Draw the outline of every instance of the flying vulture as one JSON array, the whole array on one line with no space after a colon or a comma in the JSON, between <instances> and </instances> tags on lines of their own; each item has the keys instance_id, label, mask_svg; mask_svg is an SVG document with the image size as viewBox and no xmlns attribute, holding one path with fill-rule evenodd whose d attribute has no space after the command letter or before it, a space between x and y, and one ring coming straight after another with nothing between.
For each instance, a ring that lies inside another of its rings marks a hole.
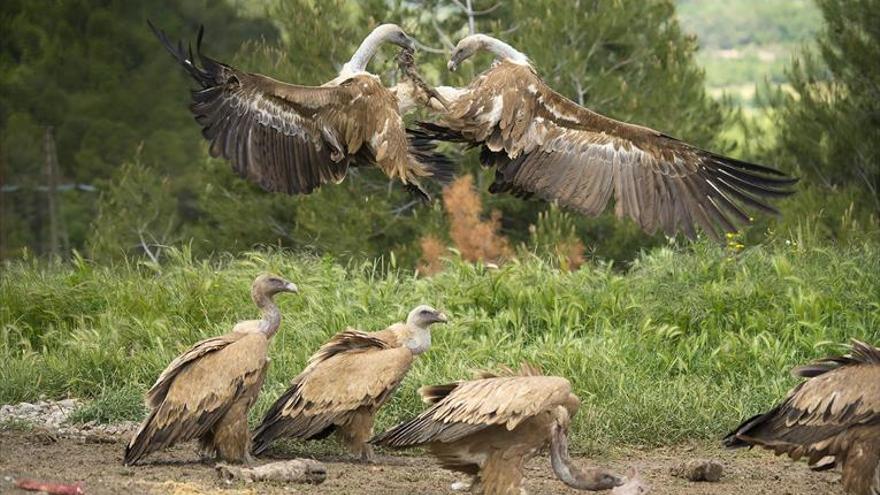
<instances>
[{"instance_id":1,"label":"flying vulture","mask_svg":"<svg viewBox=\"0 0 880 495\"><path fill-rule=\"evenodd\" d=\"M413 362L415 356L428 350L431 343L430 325L448 321L444 314L424 304L410 311L405 323L398 323L378 332L366 332L350 329L337 334L311 357L304 371L294 378L286 392L275 401L254 433L254 454L261 454L274 440L284 437L306 440L321 439L335 432L354 454L368 462L373 460L372 447L366 442L372 434L374 415L400 384Z\"/></svg>"},{"instance_id":2,"label":"flying vulture","mask_svg":"<svg viewBox=\"0 0 880 495\"><path fill-rule=\"evenodd\" d=\"M419 392L425 402L433 405L413 419L400 424L371 440L373 444L395 448L426 446L444 468L473 476L472 490L486 495L521 494L523 489L523 470L525 463L549 445L552 467L558 478L570 487L583 490L606 490L623 484L624 479L603 469L593 468L582 470L573 465L568 455L567 434L571 418L577 411L580 401L572 392L570 383L565 378L543 375L535 368L523 364L521 371L505 370L500 374L481 373L475 380L421 388Z\"/></svg>"},{"instance_id":3,"label":"flying vulture","mask_svg":"<svg viewBox=\"0 0 880 495\"><path fill-rule=\"evenodd\" d=\"M380 25L367 36L336 78L319 87L289 84L258 74L248 73L212 59L200 53L203 29L199 30L197 45L198 62L182 44L173 45L164 33L150 24L156 36L199 85L199 89L193 91L190 109L210 145L210 155L227 159L236 173L268 191L292 194L307 194L327 182L340 183L345 177L350 166L376 166L390 178L399 180L411 191L426 199L430 198L419 183L426 178L449 179L451 163L425 142L408 140L395 95L374 75L366 71L367 64L384 42L393 43L408 51L414 50L414 42L400 27L390 24Z\"/></svg>"},{"instance_id":4,"label":"flying vulture","mask_svg":"<svg viewBox=\"0 0 880 495\"><path fill-rule=\"evenodd\" d=\"M265 274L256 278L251 287L252 299L262 312L262 319L243 321L236 324L231 333L199 342L172 361L146 395L146 404L151 411L125 449L124 464L132 465L148 454L182 441L198 439L203 453L230 462L245 462L250 460L250 437L248 433L247 414L257 397L263 382L268 361L267 352L269 342L280 326L281 314L273 299L273 295L284 292L298 292L295 285L277 276Z\"/></svg>"},{"instance_id":5,"label":"flying vulture","mask_svg":"<svg viewBox=\"0 0 880 495\"><path fill-rule=\"evenodd\" d=\"M785 454L795 460L805 457L813 469L827 469L839 464L842 468L844 488L849 495L880 495L880 349L858 341L853 341L850 354L842 357L832 357L794 369L793 374L807 379L791 390L785 400L768 412L748 419L725 438L724 443L729 449L757 445L773 451L778 455Z\"/></svg>"},{"instance_id":6,"label":"flying vulture","mask_svg":"<svg viewBox=\"0 0 880 495\"><path fill-rule=\"evenodd\" d=\"M445 99L446 109L431 100L423 102L441 112L440 122L423 124L410 132L423 137L469 144L481 148L481 162L496 169L495 179L489 190L493 193L509 192L520 197L536 196L590 216L600 215L613 195L617 217L630 217L648 234L661 228L668 236L681 231L693 239L697 225L713 238L720 238L720 232L732 232L751 219L744 206L778 214L765 200L787 196L793 192L790 187L797 181L772 168L740 161L697 148L656 130L615 120L589 110L564 97L546 85L525 55L500 40L481 34L464 37L452 52L447 68L454 71L460 63L481 50L489 51L496 56L496 63L464 88L438 87L437 92Z\"/></svg>"}]
</instances>

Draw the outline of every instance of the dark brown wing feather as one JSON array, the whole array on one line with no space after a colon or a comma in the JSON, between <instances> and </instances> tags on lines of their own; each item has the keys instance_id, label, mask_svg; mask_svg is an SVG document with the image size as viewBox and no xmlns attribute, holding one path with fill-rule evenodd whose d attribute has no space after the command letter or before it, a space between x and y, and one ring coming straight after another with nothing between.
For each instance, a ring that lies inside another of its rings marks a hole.
<instances>
[{"instance_id":1,"label":"dark brown wing feather","mask_svg":"<svg viewBox=\"0 0 880 495\"><path fill-rule=\"evenodd\" d=\"M755 416L745 421L724 439L724 444L730 448L759 445L790 456L795 459L807 456L810 464L817 464L823 457L845 455L854 440L865 434L865 428L872 428L880 435L880 350L860 342L854 342L851 355L825 359L816 363L795 369L796 374L809 378L793 389L784 401L766 413Z\"/></svg>"},{"instance_id":2,"label":"dark brown wing feather","mask_svg":"<svg viewBox=\"0 0 880 495\"><path fill-rule=\"evenodd\" d=\"M477 78L458 99L451 103L449 111L440 124L423 124L424 132L441 140L462 141L483 147L481 158L484 164L496 167L496 178L489 190L494 193L508 192L521 197L537 196L591 216L602 213L613 195L616 215L630 217L650 234L659 229L670 235L680 231L694 238L696 225L715 238L750 220L746 207L777 213L765 200L791 195L790 186L796 182L775 169L736 160L701 150L654 130L613 120L582 107L553 91L542 82L530 67L503 62Z\"/></svg>"},{"instance_id":3,"label":"dark brown wing feather","mask_svg":"<svg viewBox=\"0 0 880 495\"><path fill-rule=\"evenodd\" d=\"M201 87L192 93L191 110L210 144L210 155L229 159L235 172L268 191L292 194L307 194L323 184L342 182L350 166L378 166L385 174L428 196L418 185L418 178L449 175L450 162L435 150L432 143L408 141L394 95L374 77L366 75L354 76L338 84L316 87L287 84L262 75L247 73L202 55L200 49L202 34L200 29L197 45L198 65L191 50L185 51L181 44L173 45L165 34L151 25L156 36Z\"/></svg>"}]
</instances>

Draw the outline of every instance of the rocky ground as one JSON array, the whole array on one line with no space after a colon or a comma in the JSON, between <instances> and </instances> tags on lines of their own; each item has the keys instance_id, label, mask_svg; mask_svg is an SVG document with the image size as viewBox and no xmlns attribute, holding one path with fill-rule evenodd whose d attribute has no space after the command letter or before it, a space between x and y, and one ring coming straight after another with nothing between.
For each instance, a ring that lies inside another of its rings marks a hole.
<instances>
[{"instance_id":1,"label":"rocky ground","mask_svg":"<svg viewBox=\"0 0 880 495\"><path fill-rule=\"evenodd\" d=\"M455 493L449 488L459 477L436 467L431 458L418 456L400 457L383 451L377 463L370 465L354 462L347 456L316 454L311 445L299 445L298 456L315 458L326 465L327 480L321 485L286 484L271 482L229 482L222 479L213 465L200 463L192 445L182 445L149 457L144 465L123 467L121 461L125 443L136 425L130 423L115 425L71 425L64 422L80 404L76 400L0 406L0 493L28 493L14 488L14 482L25 478L64 483L82 482L83 493L90 494L145 493L187 495L208 493L249 494L259 493L408 494ZM828 495L841 493L836 472L812 473L805 466L756 451L725 452L712 445L697 444L647 450L625 449L606 459L575 458L580 465L601 464L623 473L635 466L656 495L803 495ZM526 476L530 494L579 493L567 488L553 477L547 457L539 457L528 464ZM719 482L692 482L675 475L677 468L696 459L715 459L724 469Z\"/></svg>"}]
</instances>

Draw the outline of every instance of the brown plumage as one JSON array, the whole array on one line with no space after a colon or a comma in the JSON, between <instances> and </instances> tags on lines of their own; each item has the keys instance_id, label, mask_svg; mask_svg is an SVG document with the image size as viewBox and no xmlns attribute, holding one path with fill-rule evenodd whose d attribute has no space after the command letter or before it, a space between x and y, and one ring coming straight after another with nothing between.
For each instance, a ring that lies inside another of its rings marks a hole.
<instances>
[{"instance_id":1,"label":"brown plumage","mask_svg":"<svg viewBox=\"0 0 880 495\"><path fill-rule=\"evenodd\" d=\"M146 402L150 412L126 448L123 464L132 465L148 454L182 441L198 439L203 453L231 462L248 461L250 444L247 423L247 414L258 395L265 376L268 343L280 325L280 312L272 298L277 293L298 291L295 285L274 275L262 275L253 282L251 293L254 302L262 310L262 319L239 322L229 334L207 339L197 343L170 363L147 394Z\"/></svg>"},{"instance_id":2,"label":"brown plumage","mask_svg":"<svg viewBox=\"0 0 880 495\"><path fill-rule=\"evenodd\" d=\"M423 387L420 391L424 401L433 405L417 417L399 425L371 440L373 444L395 448L426 446L444 468L473 476L472 490L486 495L519 494L523 492L523 468L526 462L550 445L552 469L562 481L574 488L586 490L605 490L622 484L622 479L604 470L595 468L584 470L575 468L568 457L567 432L571 418L579 408L579 399L572 393L569 381L560 377L543 375L536 369L525 364L519 372L508 370L498 375L483 373L475 380L444 385Z\"/></svg>"},{"instance_id":3,"label":"brown plumage","mask_svg":"<svg viewBox=\"0 0 880 495\"><path fill-rule=\"evenodd\" d=\"M200 49L202 34L200 29L197 44L198 66L191 49L186 52L181 44L174 46L163 32L153 29L158 38L201 87L192 93L191 110L210 145L210 155L230 160L234 171L267 191L291 194L307 194L323 184L342 182L350 166L376 166L389 177L400 181L411 190L427 198L418 181L440 174L444 179L448 174L449 162L430 148L411 146L407 139L396 97L381 82L378 77L364 70L381 43L390 42L412 51L413 41L396 25L381 25L369 35L338 77L320 87L304 86L284 83L259 74L248 73L202 55Z\"/></svg>"},{"instance_id":4,"label":"brown plumage","mask_svg":"<svg viewBox=\"0 0 880 495\"><path fill-rule=\"evenodd\" d=\"M748 419L724 439L724 444L731 448L757 445L774 451L777 455L786 454L795 460L805 457L813 468L826 469L839 464L842 468L844 488L849 495L880 495L880 349L855 340L848 356L829 358L795 369L794 374L808 379L791 390L785 400L768 412Z\"/></svg>"},{"instance_id":5,"label":"brown plumage","mask_svg":"<svg viewBox=\"0 0 880 495\"><path fill-rule=\"evenodd\" d=\"M369 333L356 330L347 330L336 335L313 355L304 371L294 378L288 390L275 401L254 433L254 453L260 454L276 439L285 437L303 440L322 439L335 431L352 452L369 461L373 456L371 447L366 443L372 434L374 415L401 383L416 356L430 347L430 325L447 320L445 315L427 306L419 306L410 312L406 322L396 324L382 331Z\"/></svg>"},{"instance_id":6,"label":"brown plumage","mask_svg":"<svg viewBox=\"0 0 880 495\"><path fill-rule=\"evenodd\" d=\"M448 103L448 110L442 112L440 122L409 131L420 137L463 142L482 148L481 163L496 167L496 177L489 190L494 193L508 192L521 197L537 196L590 216L601 214L613 196L617 217L630 217L650 234L660 229L670 236L680 231L694 238L696 225L715 239L722 232L731 232L751 220L744 207L776 213L766 200L791 195L790 186L797 182L777 170L721 156L695 147L655 130L614 120L582 107L549 88L537 74L525 55L499 40L483 35L472 35L461 40L453 52L448 66L453 70L462 61L480 50L493 52L499 61L464 88L436 88Z\"/></svg>"}]
</instances>

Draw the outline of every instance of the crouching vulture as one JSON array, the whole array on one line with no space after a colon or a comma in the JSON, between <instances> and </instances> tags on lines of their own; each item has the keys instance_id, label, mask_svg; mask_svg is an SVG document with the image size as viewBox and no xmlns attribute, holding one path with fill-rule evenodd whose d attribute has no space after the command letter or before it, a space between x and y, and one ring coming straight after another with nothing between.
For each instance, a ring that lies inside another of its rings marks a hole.
<instances>
[{"instance_id":1,"label":"crouching vulture","mask_svg":"<svg viewBox=\"0 0 880 495\"><path fill-rule=\"evenodd\" d=\"M373 461L373 451L367 441L372 434L375 413L396 390L411 366L415 356L427 351L431 343L430 325L447 322L447 316L433 308L422 305L412 310L404 323L398 323L378 332L366 332L350 329L337 334L311 357L304 371L294 378L289 389L275 401L254 433L254 454L261 454L274 440L285 437L303 440L322 439L335 432L353 453L365 461Z\"/></svg>"},{"instance_id":2,"label":"crouching vulture","mask_svg":"<svg viewBox=\"0 0 880 495\"><path fill-rule=\"evenodd\" d=\"M383 43L392 43L410 51L414 49L414 42L400 27L390 24L380 25L369 34L336 78L319 87L288 84L259 74L247 73L201 54L202 29L198 34L196 62L191 49L185 51L182 44L173 45L164 33L150 25L159 40L201 87L192 92L191 111L210 145L210 154L230 161L234 171L267 191L291 194L307 194L323 184L342 182L350 166L376 166L390 178L400 180L408 189L427 200L428 196L420 184L420 180L433 177L446 180L451 173L451 163L425 142L408 141L395 94L385 87L378 77L366 71L367 65Z\"/></svg>"},{"instance_id":3,"label":"crouching vulture","mask_svg":"<svg viewBox=\"0 0 880 495\"><path fill-rule=\"evenodd\" d=\"M549 444L553 471L567 486L582 490L606 490L624 484L621 477L600 468L580 469L573 465L568 455L567 434L571 419L578 409L580 401L572 392L570 384L565 378L542 375L540 371L525 364L520 371L505 370L500 374L481 373L477 379L450 384L424 387L420 390L423 400L432 406L413 419L400 424L371 440L373 444L395 448L426 446L444 468L473 476L471 490L488 495L519 494L523 492L523 470L525 463Z\"/></svg>"},{"instance_id":4,"label":"crouching vulture","mask_svg":"<svg viewBox=\"0 0 880 495\"><path fill-rule=\"evenodd\" d=\"M250 461L250 438L248 430L247 416L260 391L268 362L267 353L269 342L279 328L281 317L280 311L273 299L273 295L284 292L298 292L295 285L277 276L265 274L256 278L251 287L252 299L262 312L262 319L238 322L230 333L198 342L170 363L146 395L146 404L151 411L125 449L124 464L132 465L148 454L182 441L198 439L202 453L229 462Z\"/></svg>"},{"instance_id":5,"label":"crouching vulture","mask_svg":"<svg viewBox=\"0 0 880 495\"><path fill-rule=\"evenodd\" d=\"M793 374L807 379L791 390L785 400L768 412L748 419L725 438L724 443L729 449L757 445L774 451L777 455L786 454L795 460L805 457L813 469L825 469L840 465L842 469L842 483L847 494L854 495L880 495L880 349L858 341L853 341L850 354L840 357L832 357L794 369Z\"/></svg>"},{"instance_id":6,"label":"crouching vulture","mask_svg":"<svg viewBox=\"0 0 880 495\"><path fill-rule=\"evenodd\" d=\"M496 169L495 179L489 190L493 193L509 192L520 197L536 196L590 216L601 214L613 195L616 216L630 218L649 234L659 229L671 236L680 230L693 239L697 225L713 238L720 238L720 231L731 232L751 220L744 207L777 213L765 200L787 196L793 192L790 188L796 181L775 169L726 157L701 149L649 128L625 123L600 115L564 97L546 85L525 55L504 42L481 33L463 38L454 49L447 66L454 71L462 61L483 50L496 55L496 63L464 88L438 87L446 108L429 99L422 102L442 112L438 123L425 123L409 132L424 137L464 143L481 148L481 162Z\"/></svg>"}]
</instances>

